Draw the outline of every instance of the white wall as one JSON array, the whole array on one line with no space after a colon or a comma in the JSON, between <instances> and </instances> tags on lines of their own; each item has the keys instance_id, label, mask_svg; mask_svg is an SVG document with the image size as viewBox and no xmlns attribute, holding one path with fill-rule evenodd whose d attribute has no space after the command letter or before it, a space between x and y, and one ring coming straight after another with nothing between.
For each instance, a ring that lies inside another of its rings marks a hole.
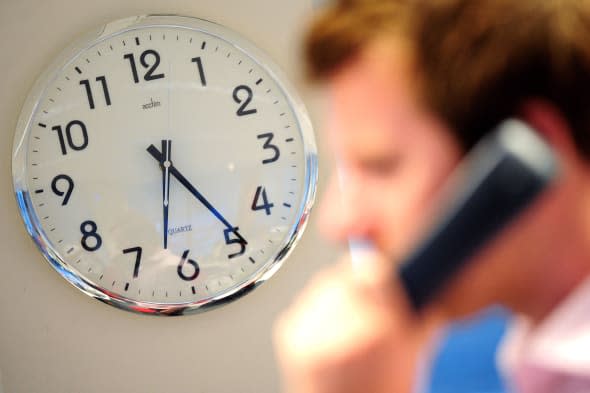
<instances>
[{"instance_id":1,"label":"white wall","mask_svg":"<svg viewBox=\"0 0 590 393\"><path fill-rule=\"evenodd\" d=\"M0 0L0 320L0 393L37 392L125 392L270 393L279 391L279 382L271 345L271 326L274 319L313 272L326 262L334 259L335 250L325 245L318 237L313 214L307 231L295 252L274 278L246 297L220 309L188 317L160 318L137 315L115 309L89 298L71 286L48 265L27 235L16 207L10 170L13 133L21 106L33 81L51 59L74 38L86 31L115 19L144 13L169 13L196 16L218 22L240 32L266 51L280 64L303 93L305 89L298 80L299 60L298 49L300 34L316 0L101 0L95 1L69 0ZM325 168L325 161L320 159L320 192ZM310 104L311 94L303 96ZM312 116L316 106L309 104Z\"/></svg>"}]
</instances>

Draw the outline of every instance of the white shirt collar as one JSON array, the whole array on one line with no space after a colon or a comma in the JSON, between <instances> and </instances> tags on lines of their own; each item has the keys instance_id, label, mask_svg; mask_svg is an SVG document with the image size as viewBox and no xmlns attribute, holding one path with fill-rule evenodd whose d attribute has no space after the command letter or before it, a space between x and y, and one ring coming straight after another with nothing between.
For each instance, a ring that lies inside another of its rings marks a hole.
<instances>
[{"instance_id":1,"label":"white shirt collar","mask_svg":"<svg viewBox=\"0 0 590 393\"><path fill-rule=\"evenodd\" d=\"M529 320L522 316L517 317L504 338L498 357L500 368L508 377L524 365L531 366L558 373L586 377L590 375L590 278L586 278L541 324L533 328Z\"/></svg>"}]
</instances>

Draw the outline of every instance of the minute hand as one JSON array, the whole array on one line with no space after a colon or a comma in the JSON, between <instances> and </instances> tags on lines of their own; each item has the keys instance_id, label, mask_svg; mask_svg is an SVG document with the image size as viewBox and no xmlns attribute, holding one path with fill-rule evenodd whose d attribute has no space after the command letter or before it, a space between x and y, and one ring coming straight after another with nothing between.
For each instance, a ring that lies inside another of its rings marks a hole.
<instances>
[{"instance_id":1,"label":"minute hand","mask_svg":"<svg viewBox=\"0 0 590 393\"><path fill-rule=\"evenodd\" d=\"M243 244L247 244L247 241L237 232L236 227L232 226L223 216L201 193L178 171L173 164L169 168L170 174L172 175L196 198L219 220L238 237ZM146 149L159 163L162 162L163 157L161 152L152 144Z\"/></svg>"}]
</instances>

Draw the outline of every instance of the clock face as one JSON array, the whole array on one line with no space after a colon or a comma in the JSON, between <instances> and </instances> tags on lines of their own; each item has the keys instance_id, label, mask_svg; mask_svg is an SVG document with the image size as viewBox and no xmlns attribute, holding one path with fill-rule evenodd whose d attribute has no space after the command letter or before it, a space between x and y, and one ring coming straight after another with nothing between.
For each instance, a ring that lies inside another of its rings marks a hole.
<instances>
[{"instance_id":1,"label":"clock face","mask_svg":"<svg viewBox=\"0 0 590 393\"><path fill-rule=\"evenodd\" d=\"M303 107L275 65L265 55L236 34L220 26L194 18L150 16L115 22L71 47L40 77L21 113L14 145L13 174L18 203L27 229L47 259L68 280L89 295L118 307L145 313L179 314L222 303L245 293L273 274L300 236L313 200L317 175L315 146L309 121Z\"/></svg>"}]
</instances>

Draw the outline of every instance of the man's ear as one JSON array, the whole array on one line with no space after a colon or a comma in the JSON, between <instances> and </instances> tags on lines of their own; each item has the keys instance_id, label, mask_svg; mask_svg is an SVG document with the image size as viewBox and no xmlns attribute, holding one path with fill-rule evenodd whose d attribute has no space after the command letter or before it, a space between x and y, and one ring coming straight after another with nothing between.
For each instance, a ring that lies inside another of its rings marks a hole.
<instances>
[{"instance_id":1,"label":"man's ear","mask_svg":"<svg viewBox=\"0 0 590 393\"><path fill-rule=\"evenodd\" d=\"M520 118L538 131L541 136L543 137L562 159L566 157L571 160L574 157L579 158L579 154L575 144L570 126L561 111L553 104L547 100L537 99L530 99L523 104L519 113Z\"/></svg>"}]
</instances>

